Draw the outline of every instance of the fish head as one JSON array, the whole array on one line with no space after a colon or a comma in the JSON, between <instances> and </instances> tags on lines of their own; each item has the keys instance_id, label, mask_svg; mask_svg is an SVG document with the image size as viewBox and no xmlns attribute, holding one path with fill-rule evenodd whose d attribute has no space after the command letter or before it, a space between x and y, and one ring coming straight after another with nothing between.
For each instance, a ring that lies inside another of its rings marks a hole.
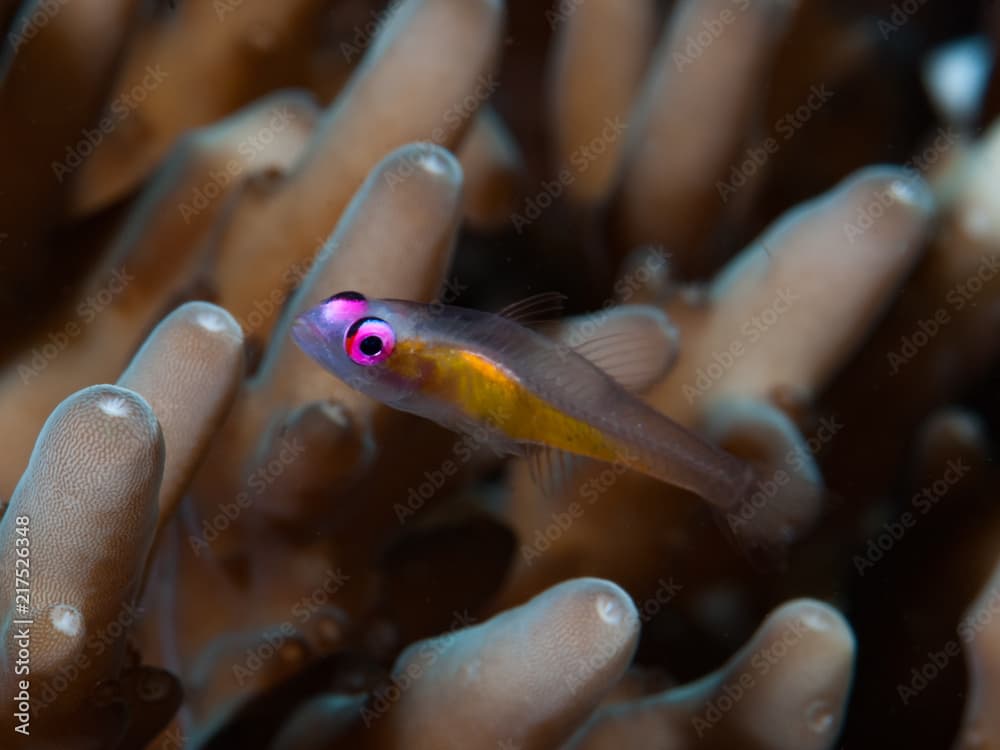
<instances>
[{"instance_id":1,"label":"fish head","mask_svg":"<svg viewBox=\"0 0 1000 750\"><path fill-rule=\"evenodd\" d=\"M357 292L347 291L336 294L298 316L292 325L292 337L305 353L356 390L385 403L397 403L419 389L424 369L419 362L412 361L413 355L405 344L416 338L416 323L405 303L387 300L372 300Z\"/></svg>"}]
</instances>

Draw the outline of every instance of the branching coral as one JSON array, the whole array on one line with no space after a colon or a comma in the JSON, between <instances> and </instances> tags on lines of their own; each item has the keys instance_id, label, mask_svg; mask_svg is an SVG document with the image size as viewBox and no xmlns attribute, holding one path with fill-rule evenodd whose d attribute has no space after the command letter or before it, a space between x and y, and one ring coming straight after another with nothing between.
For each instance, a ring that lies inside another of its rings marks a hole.
<instances>
[{"instance_id":1,"label":"branching coral","mask_svg":"<svg viewBox=\"0 0 1000 750\"><path fill-rule=\"evenodd\" d=\"M6 569L17 574L5 580L5 609L15 616L5 624L5 698L12 700L23 690L31 707L17 723L34 726L31 736L54 747L102 747L146 741L169 720L181 697L174 676L137 664L125 640L140 618L137 598L159 522L171 512L227 406L242 370L242 334L226 311L205 303L190 303L166 318L153 332L121 378L121 386L92 386L69 397L49 416L0 526Z\"/></svg>"},{"instance_id":2,"label":"branching coral","mask_svg":"<svg viewBox=\"0 0 1000 750\"><path fill-rule=\"evenodd\" d=\"M222 310L206 303L192 302L178 309L160 323L143 345L119 380L119 384L144 395L156 414L163 432L165 447L170 458L160 485L158 525L162 525L173 513L211 439L217 431L230 406L243 373L243 335L236 322Z\"/></svg>"},{"instance_id":3,"label":"branching coral","mask_svg":"<svg viewBox=\"0 0 1000 750\"><path fill-rule=\"evenodd\" d=\"M678 268L689 274L711 268L711 242L723 219L729 196L720 194L718 183L727 178L732 163L738 160L753 122L760 116L756 84L764 78L795 4L784 0L748 2L724 0L687 0L675 10L665 30L640 91L624 157L620 206L623 240L629 246L644 243L669 244ZM713 44L714 38L725 35L724 44ZM703 96L705 90L716 92L714 96Z\"/></svg>"},{"instance_id":4,"label":"branching coral","mask_svg":"<svg viewBox=\"0 0 1000 750\"><path fill-rule=\"evenodd\" d=\"M107 117L120 119L119 127L111 127L86 161L74 183L73 210L89 214L122 197L147 177L171 146L187 130L208 124L273 89L294 85L303 79L311 45L301 43L316 26L325 5L318 0L276 4L251 4L237 12L237 3L184 2L175 11L149 20L132 40L111 94ZM190 96L203 80L213 80L211 90ZM248 144L255 150L263 149L262 138Z\"/></svg>"},{"instance_id":5,"label":"branching coral","mask_svg":"<svg viewBox=\"0 0 1000 750\"><path fill-rule=\"evenodd\" d=\"M508 746L531 748L554 747L564 740L623 673L634 652L638 635L638 613L625 591L606 581L584 579L566 582L484 623L411 646L397 659L389 687L375 695L375 701L361 712L362 724L372 731L359 731L353 740L357 748L407 745L417 748L446 748ZM447 723L438 719L447 714Z\"/></svg>"},{"instance_id":6,"label":"branching coral","mask_svg":"<svg viewBox=\"0 0 1000 750\"><path fill-rule=\"evenodd\" d=\"M85 2L0 3L6 45L0 59L0 255L4 262L0 461L0 746L79 748L508 748L992 746L998 745L996 433L1000 255L997 148L993 103L967 96L959 122L938 121L942 84L924 96L920 69L938 43L978 29L976 1L864 9L818 0L561 1L544 6L513 0ZM716 517L700 498L615 465L510 457L495 451L486 432L456 434L371 400L315 365L288 336L293 316L344 290L428 303L432 321L454 303L489 310L548 289L568 294L566 318L532 323L560 346L579 350L662 413L759 469L759 491ZM739 525L774 510L768 555L748 557L734 542Z\"/></svg>"},{"instance_id":7,"label":"branching coral","mask_svg":"<svg viewBox=\"0 0 1000 750\"><path fill-rule=\"evenodd\" d=\"M217 275L221 303L242 321L278 285L291 286L287 279L289 268L308 267L324 243L352 195L378 161L389 151L411 141L427 141L446 147L455 145L469 126L473 115L498 86L493 71L502 15L498 2L488 0L460 3L453 0L412 0L402 4L375 42L346 89L318 123L313 142L293 172L268 195L246 195L237 207L220 242ZM405 180L410 168L404 167L384 179L391 185ZM407 117L399 117L395 110L402 99L408 102ZM271 314L259 329L266 336L275 317ZM256 269L254 274L241 273L248 263ZM463 59L463 66L452 66L451 59Z\"/></svg>"},{"instance_id":8,"label":"branching coral","mask_svg":"<svg viewBox=\"0 0 1000 750\"><path fill-rule=\"evenodd\" d=\"M293 748L340 746L365 747L406 744L415 747L553 747L566 738L623 673L635 650L639 624L637 611L625 592L609 582L595 579L577 579L552 588L523 605L476 626L457 618L453 632L411 645L398 659L389 682L366 706L342 696L324 695L301 709L282 735L277 746ZM448 722L438 721L442 714L451 716Z\"/></svg>"},{"instance_id":9,"label":"branching coral","mask_svg":"<svg viewBox=\"0 0 1000 750\"><path fill-rule=\"evenodd\" d=\"M843 716L850 686L855 644L849 626L836 611L821 603L804 600L788 603L770 615L753 639L721 669L691 685L687 685L638 701L613 704L600 710L570 747L592 750L625 746L699 747L820 748L830 747L830 738L836 734Z\"/></svg>"},{"instance_id":10,"label":"branching coral","mask_svg":"<svg viewBox=\"0 0 1000 750\"><path fill-rule=\"evenodd\" d=\"M523 170L522 159L517 146L499 116L492 109L484 108L477 116L467 137L462 140L458 154L465 178L464 203L464 216L472 227L488 230L500 228L504 225L514 207Z\"/></svg>"},{"instance_id":11,"label":"branching coral","mask_svg":"<svg viewBox=\"0 0 1000 750\"><path fill-rule=\"evenodd\" d=\"M5 316L20 316L25 307L36 316L44 309L24 291L37 283L41 268L66 261L66 253L58 253L59 246L47 244L69 198L69 177L92 147L87 138L105 96L117 56L125 42L138 3L133 0L73 3L50 18L44 0L25 4L8 34L0 59L0 109L18 115L1 118L0 135L3 163L8 166L0 177L0 219L4 241L2 250L6 276L12 283L5 287L0 303ZM59 117L48 116L52 100L59 103ZM35 253L46 251L45 263L36 263Z\"/></svg>"},{"instance_id":12,"label":"branching coral","mask_svg":"<svg viewBox=\"0 0 1000 750\"><path fill-rule=\"evenodd\" d=\"M301 149L301 125L290 127L285 135L272 141L264 152L247 155L240 146L247 136L266 126L275 111L308 113L310 109L300 98L281 94L261 102L232 119L191 135L177 147L175 158L136 202L134 220L121 227L102 262L92 269L75 294L58 306L58 324L38 337L11 360L0 377L0 400L6 413L16 416L20 429L5 431L0 439L5 454L0 489L9 494L26 461L31 442L26 437L37 432L50 410L74 389L116 378L151 327L182 298L199 293L198 286L204 286L211 248L204 244L204 235L227 206L223 195L216 195L200 205L196 195L212 183L210 176L224 170L233 177L230 189L272 168L279 168Z\"/></svg>"},{"instance_id":13,"label":"branching coral","mask_svg":"<svg viewBox=\"0 0 1000 750\"><path fill-rule=\"evenodd\" d=\"M101 682L116 678L126 664L125 634L136 616L135 601L143 567L153 540L157 519L156 496L163 471L164 448L159 426L148 403L132 391L110 386L95 386L71 396L54 411L40 435L30 463L11 500L0 529L4 542L4 571L14 572L16 558L25 561L16 579L10 574L4 578L4 610L15 616L5 623L3 697L9 706L23 689L23 716L3 715L4 730L10 738L13 720L30 728L31 736L52 747L99 747L113 742L121 730L122 717L112 704L95 713L91 708Z\"/></svg>"}]
</instances>

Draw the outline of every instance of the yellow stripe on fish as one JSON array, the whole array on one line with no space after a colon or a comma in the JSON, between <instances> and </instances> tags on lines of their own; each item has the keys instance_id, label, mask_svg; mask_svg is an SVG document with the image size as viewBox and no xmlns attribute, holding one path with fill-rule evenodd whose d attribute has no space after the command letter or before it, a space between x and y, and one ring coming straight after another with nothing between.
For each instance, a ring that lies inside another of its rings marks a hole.
<instances>
[{"instance_id":1,"label":"yellow stripe on fish","mask_svg":"<svg viewBox=\"0 0 1000 750\"><path fill-rule=\"evenodd\" d=\"M405 340L397 343L394 354L386 363L387 367L403 377L421 379L425 392L456 403L471 421L487 423L514 441L546 445L572 453L612 462L621 458L614 442L601 430L558 409L529 390L507 369L477 353L418 340Z\"/></svg>"}]
</instances>

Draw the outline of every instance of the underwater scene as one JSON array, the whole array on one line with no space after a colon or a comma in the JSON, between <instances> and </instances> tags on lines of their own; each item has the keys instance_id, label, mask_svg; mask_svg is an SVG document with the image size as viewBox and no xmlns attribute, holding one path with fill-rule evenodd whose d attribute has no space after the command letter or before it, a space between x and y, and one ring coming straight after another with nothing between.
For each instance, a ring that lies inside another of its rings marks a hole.
<instances>
[{"instance_id":1,"label":"underwater scene","mask_svg":"<svg viewBox=\"0 0 1000 750\"><path fill-rule=\"evenodd\" d=\"M894 748L1000 750L1000 3L978 0L0 0L0 666L0 750L857 750Z\"/></svg>"}]
</instances>

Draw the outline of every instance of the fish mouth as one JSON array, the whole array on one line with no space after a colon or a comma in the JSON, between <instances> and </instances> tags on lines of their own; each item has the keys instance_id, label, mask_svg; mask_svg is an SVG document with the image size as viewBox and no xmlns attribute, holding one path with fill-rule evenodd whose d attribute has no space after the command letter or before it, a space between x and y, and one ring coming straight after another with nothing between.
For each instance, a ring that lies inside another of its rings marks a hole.
<instances>
[{"instance_id":1,"label":"fish mouth","mask_svg":"<svg viewBox=\"0 0 1000 750\"><path fill-rule=\"evenodd\" d=\"M313 355L313 353L321 350L323 346L323 337L319 330L310 320L306 314L296 316L293 322L291 330L291 336L302 349L308 354Z\"/></svg>"}]
</instances>

